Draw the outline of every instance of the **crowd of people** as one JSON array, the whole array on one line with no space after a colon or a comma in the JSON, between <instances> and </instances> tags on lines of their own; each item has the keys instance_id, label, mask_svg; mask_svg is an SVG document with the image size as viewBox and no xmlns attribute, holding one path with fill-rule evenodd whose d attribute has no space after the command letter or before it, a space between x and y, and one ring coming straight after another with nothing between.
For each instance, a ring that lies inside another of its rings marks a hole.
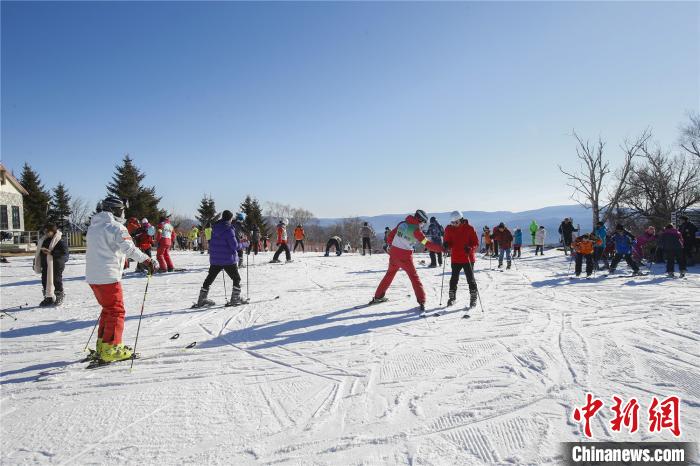
<instances>
[{"instance_id":1,"label":"crowd of people","mask_svg":"<svg viewBox=\"0 0 700 466\"><path fill-rule=\"evenodd\" d=\"M213 305L208 296L209 288L222 270L232 281L231 296L226 306L242 305L240 268L245 267L244 256L268 249L268 239L255 224L251 229L246 228L245 215L225 210L213 225L193 226L186 235L178 235L167 217L162 217L154 227L147 218L123 218L125 206L120 199L110 196L103 200L87 231L86 278L102 310L99 320L95 358L106 363L131 358L134 351L122 343L125 311L121 283L123 271L133 260L138 271L150 274L176 271L169 252L178 237L185 237L185 248L208 254L210 266L194 307ZM389 254L388 269L378 285L370 305L386 301L386 293L397 273L402 270L409 276L420 311L425 311L426 294L414 263L413 254L419 250L428 251L430 259L429 269L445 265L446 257L450 257L451 272L447 306L456 303L460 274L464 272L469 289L469 307L475 306L478 296L474 267L478 254L497 259L499 268L511 269L513 260L522 257L523 233L520 228L510 229L502 222L491 228L484 226L480 238L473 226L458 210L450 213L450 223L444 228L435 217L429 217L420 208L393 228L385 227L383 250ZM608 269L612 275L623 260L635 275L640 274L640 265L651 267L656 262L665 261L668 277L674 277L676 264L681 276L685 275L688 265L692 265L698 228L685 216L681 216L678 228L669 223L659 232L651 225L637 238L620 223L611 234L603 222L598 222L593 231L574 236L581 231L570 218L564 219L559 228L561 249L567 257L571 253L575 277L585 273L588 278L597 270ZM68 249L57 226L49 223L39 241L34 262L34 271L40 274L44 298L40 306L60 305L65 297L62 276L68 256ZM284 252L286 262L292 261L291 254L299 248L304 252L306 234L301 223L294 228L294 247L290 252L287 233L289 220L282 218L276 226L276 250L270 262L281 263L280 257ZM528 227L535 256L544 254L546 228L533 221ZM362 255L371 254L376 231L365 221L360 230ZM329 256L332 249L338 257L350 247L339 235L333 235L326 243L325 256ZM152 259L152 249L156 248L156 260Z\"/></svg>"}]
</instances>

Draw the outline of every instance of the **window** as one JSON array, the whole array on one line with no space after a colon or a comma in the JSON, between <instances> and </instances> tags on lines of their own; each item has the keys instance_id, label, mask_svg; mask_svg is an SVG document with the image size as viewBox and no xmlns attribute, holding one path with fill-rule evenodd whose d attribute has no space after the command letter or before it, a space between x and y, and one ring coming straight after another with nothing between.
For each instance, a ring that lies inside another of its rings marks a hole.
<instances>
[{"instance_id":1,"label":"window","mask_svg":"<svg viewBox=\"0 0 700 466\"><path fill-rule=\"evenodd\" d=\"M1 205L0 208L0 230L7 230L8 228L8 212L7 205Z\"/></svg>"},{"instance_id":2,"label":"window","mask_svg":"<svg viewBox=\"0 0 700 466\"><path fill-rule=\"evenodd\" d=\"M15 230L20 230L21 228L20 215L20 211L19 206L12 206L12 228Z\"/></svg>"}]
</instances>

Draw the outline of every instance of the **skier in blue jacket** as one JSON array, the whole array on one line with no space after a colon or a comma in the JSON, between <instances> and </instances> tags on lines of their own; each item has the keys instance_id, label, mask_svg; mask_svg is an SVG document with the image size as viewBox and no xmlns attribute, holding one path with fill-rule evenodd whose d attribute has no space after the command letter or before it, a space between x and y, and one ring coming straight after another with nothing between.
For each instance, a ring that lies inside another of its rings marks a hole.
<instances>
[{"instance_id":1,"label":"skier in blue jacket","mask_svg":"<svg viewBox=\"0 0 700 466\"><path fill-rule=\"evenodd\" d=\"M632 258L631 253L636 240L632 234L625 230L623 225L617 224L616 230L611 239L614 243L615 247L615 255L610 266L609 274L613 274L620 260L624 258L627 263L633 270L633 275L640 275L639 268Z\"/></svg>"},{"instance_id":2,"label":"skier in blue jacket","mask_svg":"<svg viewBox=\"0 0 700 466\"><path fill-rule=\"evenodd\" d=\"M600 270L599 263L601 259L604 261L604 268L607 269L609 268L609 262L607 257L604 253L606 247L607 235L607 229L605 225L602 221L598 221L596 225L594 232L596 236L602 240L601 244L595 246L593 259L596 270Z\"/></svg>"}]
</instances>

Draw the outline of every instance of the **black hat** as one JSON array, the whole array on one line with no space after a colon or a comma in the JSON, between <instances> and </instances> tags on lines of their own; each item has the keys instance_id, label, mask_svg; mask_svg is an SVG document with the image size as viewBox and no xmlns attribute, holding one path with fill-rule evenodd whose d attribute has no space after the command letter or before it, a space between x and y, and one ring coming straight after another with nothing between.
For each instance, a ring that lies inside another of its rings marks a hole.
<instances>
[{"instance_id":1,"label":"black hat","mask_svg":"<svg viewBox=\"0 0 700 466\"><path fill-rule=\"evenodd\" d=\"M228 210L224 210L221 216L224 221L229 221L233 218L233 214L232 212Z\"/></svg>"},{"instance_id":2,"label":"black hat","mask_svg":"<svg viewBox=\"0 0 700 466\"><path fill-rule=\"evenodd\" d=\"M414 215L421 223L425 223L428 221L428 217L424 210L418 209L415 213L415 215Z\"/></svg>"},{"instance_id":3,"label":"black hat","mask_svg":"<svg viewBox=\"0 0 700 466\"><path fill-rule=\"evenodd\" d=\"M117 216L121 216L123 213L125 205L123 201L119 198L115 196L107 196L101 203L101 210L104 211L110 212L117 215Z\"/></svg>"}]
</instances>

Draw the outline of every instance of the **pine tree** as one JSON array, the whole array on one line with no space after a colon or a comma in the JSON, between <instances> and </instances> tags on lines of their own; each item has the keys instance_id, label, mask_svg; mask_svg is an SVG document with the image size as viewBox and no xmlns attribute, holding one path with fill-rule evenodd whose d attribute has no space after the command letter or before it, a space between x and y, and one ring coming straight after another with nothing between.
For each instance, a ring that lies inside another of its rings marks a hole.
<instances>
[{"instance_id":1,"label":"pine tree","mask_svg":"<svg viewBox=\"0 0 700 466\"><path fill-rule=\"evenodd\" d=\"M63 184L59 183L55 188L51 196L48 218L50 222L58 226L58 229L65 230L69 223L69 217L71 214L70 201L71 203L71 197Z\"/></svg>"},{"instance_id":2,"label":"pine tree","mask_svg":"<svg viewBox=\"0 0 700 466\"><path fill-rule=\"evenodd\" d=\"M110 195L116 196L128 202L128 206L125 211L125 218L135 217L140 219L144 217L148 218L151 222L156 223L160 216L164 216L164 211L158 207L161 198L156 196L155 187L146 187L142 186L142 182L146 175L135 165L127 153L123 159L121 165L116 166L115 172L112 178L112 182L107 185L107 190Z\"/></svg>"},{"instance_id":3,"label":"pine tree","mask_svg":"<svg viewBox=\"0 0 700 466\"><path fill-rule=\"evenodd\" d=\"M198 209L196 219L203 228L207 228L207 225L211 225L218 220L219 216L216 212L215 202L211 196L204 195L201 201L200 206Z\"/></svg>"},{"instance_id":4,"label":"pine tree","mask_svg":"<svg viewBox=\"0 0 700 466\"><path fill-rule=\"evenodd\" d=\"M20 179L21 184L28 192L24 199L24 226L26 231L34 231L42 229L47 222L48 216L47 214L49 206L50 196L43 186L40 179L39 175L33 170L29 164L25 162Z\"/></svg>"},{"instance_id":5,"label":"pine tree","mask_svg":"<svg viewBox=\"0 0 700 466\"><path fill-rule=\"evenodd\" d=\"M257 225L259 229L261 236L267 234L269 227L263 215L262 208L257 200L248 195L240 206L242 211L246 217L245 222L246 228L251 232L253 225Z\"/></svg>"}]
</instances>

